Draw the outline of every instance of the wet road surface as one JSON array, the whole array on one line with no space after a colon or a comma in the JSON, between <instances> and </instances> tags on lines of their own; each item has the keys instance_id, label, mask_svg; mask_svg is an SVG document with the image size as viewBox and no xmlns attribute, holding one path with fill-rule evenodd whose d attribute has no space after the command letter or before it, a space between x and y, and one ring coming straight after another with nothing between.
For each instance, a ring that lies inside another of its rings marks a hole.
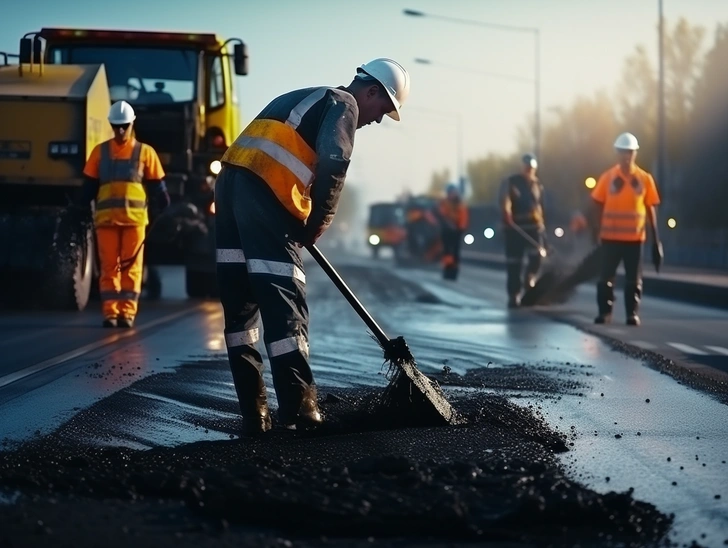
<instances>
[{"instance_id":1,"label":"wet road surface","mask_svg":"<svg viewBox=\"0 0 728 548\"><path fill-rule=\"evenodd\" d=\"M393 269L386 263L347 258L341 273L390 336L405 335L423 372L437 377L451 400L466 409L476 401L481 413L469 431L458 435L426 430L351 435L336 431L314 454L314 460L353 459L356 454L399 455L406 460L393 466L425 476L433 474L420 458L479 460L479 472L465 471L467 477L492 478L493 467L503 463L491 455L501 450L510 464L520 459L524 476L549 480L531 486L532 492L550 492L544 485L568 485L564 499L589 500L589 493L631 492L636 501L655 505L662 514L675 514L669 540L715 547L728 539L728 435L728 409L716 395L690 388L642 362L645 356L623 354L596 337L538 311L507 311L503 306L503 274L466 265L459 283L443 285L436 271ZM237 404L226 364L220 309L216 303L182 301L179 271L165 270L165 301L143 304L138 326L115 342L108 330L101 330L95 309L74 315L5 314L1 319L4 360L0 370L1 443L9 454L24 442L38 444L35 458L44 451L94 451L104 448L172 450L194 454L195 442L207 442L206 450L223 451L231 443L246 457L288 453L288 459L305 459L311 439L278 441L278 432L267 445L237 439ZM347 404L385 386L381 352L357 317L312 261L308 262L313 367L323 397L336 394L323 404L333 421L355 411ZM591 520L600 541L625 529L617 502L599 498L598 502L619 525L611 529ZM559 312L558 319L570 320L594 306L587 289ZM469 501L470 520L462 518L463 528L494 524L474 510L483 500ZM644 300L644 322L638 337L646 340L652 313L659 317L657 305L649 297ZM532 466L556 458L569 478L560 478L552 471L545 476ZM540 513L509 510L507 493L495 497L509 517L527 521ZM643 529L657 531L663 524L656 514L632 505L635 515L645 511ZM710 326L721 322L719 313L691 307ZM153 457L127 457L145 471L154 470ZM462 498L473 486L463 478L451 481ZM269 466L262 475L273 485L280 484L280 472ZM19 480L6 469L0 472L1 485ZM372 529L382 531L383 516L371 513ZM365 481L347 473L343 479L361 487ZM425 490L439 485L420 479L413 482ZM212 501L205 500L230 522L235 520ZM418 510L415 500L401 502L403 508ZM631 531L633 546L648 544ZM689 306L665 303L673 312ZM584 522L596 513L576 512ZM41 484L64 479L42 476ZM386 468L387 462L375 462L372 469ZM497 541L524 540L503 535ZM519 493L517 478L509 493ZM414 513L432 519L441 514ZM667 314L662 329L671 329ZM85 499L71 503L79 510ZM511 485L505 476L497 485ZM17 504L7 508L8 520ZM364 446L355 451L349 442ZM556 538L545 533L540 540ZM712 341L709 328L702 331Z\"/></svg>"}]
</instances>

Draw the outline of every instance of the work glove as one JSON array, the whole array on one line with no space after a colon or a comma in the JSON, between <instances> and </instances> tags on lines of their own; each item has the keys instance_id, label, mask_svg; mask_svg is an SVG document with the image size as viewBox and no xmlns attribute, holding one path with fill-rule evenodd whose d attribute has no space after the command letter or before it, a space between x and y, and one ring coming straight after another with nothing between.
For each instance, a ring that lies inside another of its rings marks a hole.
<instances>
[{"instance_id":1,"label":"work glove","mask_svg":"<svg viewBox=\"0 0 728 548\"><path fill-rule=\"evenodd\" d=\"M305 247L314 245L317 241L323 234L326 230L327 226L326 225L316 226L306 225L303 230L301 236L299 239L300 246Z\"/></svg>"},{"instance_id":2,"label":"work glove","mask_svg":"<svg viewBox=\"0 0 728 548\"><path fill-rule=\"evenodd\" d=\"M663 262L664 257L664 253L662 243L659 241L654 241L652 247L652 261L655 268L655 271L659 273L661 267Z\"/></svg>"}]
</instances>

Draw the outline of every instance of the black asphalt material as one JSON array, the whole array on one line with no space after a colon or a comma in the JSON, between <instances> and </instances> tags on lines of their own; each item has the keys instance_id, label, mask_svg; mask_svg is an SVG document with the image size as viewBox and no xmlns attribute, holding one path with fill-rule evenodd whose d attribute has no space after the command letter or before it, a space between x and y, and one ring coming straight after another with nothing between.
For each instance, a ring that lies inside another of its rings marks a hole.
<instances>
[{"instance_id":1,"label":"black asphalt material","mask_svg":"<svg viewBox=\"0 0 728 548\"><path fill-rule=\"evenodd\" d=\"M321 406L328 423L316 432L295 434L278 428L252 441L235 436L240 420L234 413L234 398L220 399L194 391L196 386L228 377L225 359L183 365L177 372L149 377L79 413L56 432L1 455L0 480L5 496L20 493L14 505L0 505L0 545L109 546L181 546L230 545L251 542L265 546L353 545L370 538L378 545L401 545L405 540L426 546L447 540L454 542L490 541L492 546L662 546L672 518L633 498L630 492L599 494L570 479L554 455L566 451L575 432L561 433L548 428L536 404L523 406L477 389L494 385L540 398L557 397L558 392L578 392L589 380L588 367L572 366L560 372L553 365L527 371L519 366L485 368L459 377L444 369L439 379L454 407L468 420L463 426L408 427L377 408L377 390L320 388ZM99 448L97 444L122 439L124 424L142 423L162 411L144 393L213 411L208 416L190 415L198 428L230 432L230 441L202 442L144 451Z\"/></svg>"}]
</instances>

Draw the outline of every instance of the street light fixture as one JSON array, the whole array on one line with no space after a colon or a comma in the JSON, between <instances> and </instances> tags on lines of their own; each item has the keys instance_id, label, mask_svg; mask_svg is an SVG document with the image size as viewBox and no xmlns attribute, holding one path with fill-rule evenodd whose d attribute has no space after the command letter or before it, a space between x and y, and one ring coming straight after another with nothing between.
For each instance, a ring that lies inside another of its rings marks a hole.
<instances>
[{"instance_id":1,"label":"street light fixture","mask_svg":"<svg viewBox=\"0 0 728 548\"><path fill-rule=\"evenodd\" d=\"M482 71L460 66L441 63L432 61L432 60L424 58L414 58L415 63L446 68L452 70L474 74L477 74L489 77L512 80L515 81L529 83L534 83L534 79L532 78Z\"/></svg>"},{"instance_id":2,"label":"street light fixture","mask_svg":"<svg viewBox=\"0 0 728 548\"><path fill-rule=\"evenodd\" d=\"M491 28L496 30L533 33L534 39L534 76L535 114L534 143L534 151L537 157L540 161L541 137L540 104L540 29L533 27L525 27L497 24L476 20L463 19L427 13L418 10L404 9L403 14L407 16L420 17L428 17L451 22Z\"/></svg>"}]
</instances>

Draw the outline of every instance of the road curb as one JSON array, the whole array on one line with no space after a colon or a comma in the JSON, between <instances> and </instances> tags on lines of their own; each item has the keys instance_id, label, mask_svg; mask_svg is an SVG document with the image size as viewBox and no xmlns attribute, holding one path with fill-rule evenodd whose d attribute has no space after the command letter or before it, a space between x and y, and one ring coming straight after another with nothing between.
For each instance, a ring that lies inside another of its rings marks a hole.
<instances>
[{"instance_id":1,"label":"road curb","mask_svg":"<svg viewBox=\"0 0 728 548\"><path fill-rule=\"evenodd\" d=\"M723 309L728 309L728 287L724 287L659 277L645 276L643 280L643 291L645 295L659 297L677 301ZM465 263L474 264L495 269L505 270L505 261L496 258L468 256L463 254L461 260ZM619 287L623 287L624 278L623 274L617 274L617 283Z\"/></svg>"}]
</instances>

